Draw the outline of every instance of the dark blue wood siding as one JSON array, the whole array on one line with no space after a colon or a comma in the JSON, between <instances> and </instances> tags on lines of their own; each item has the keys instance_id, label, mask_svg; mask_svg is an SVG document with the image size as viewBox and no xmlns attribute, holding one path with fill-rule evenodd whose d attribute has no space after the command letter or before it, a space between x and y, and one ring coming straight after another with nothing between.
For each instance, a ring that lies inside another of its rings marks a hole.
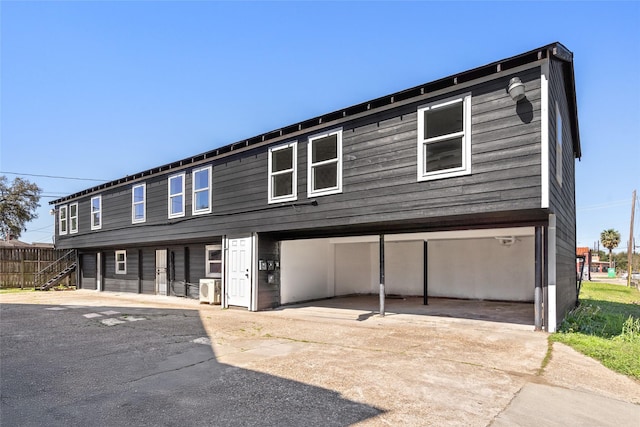
<instances>
[{"instance_id":1,"label":"dark blue wood siding","mask_svg":"<svg viewBox=\"0 0 640 427\"><path fill-rule=\"evenodd\" d=\"M199 216L191 215L191 170L204 164L184 168L186 183L185 217L169 220L167 212L167 177L182 171L176 169L152 175L139 181L103 191L103 226L101 231L91 231L89 225L89 195L80 200L80 231L76 235L58 236L57 245L62 248L118 247L163 242L167 244L203 240L211 236L316 229L320 227L337 227L396 221L436 221L461 215L483 215L539 209L541 204L540 165L540 69L535 68L517 73L527 87L527 101L517 105L505 91L511 74L472 87L342 123L343 135L343 193L318 197L316 207L305 203L312 201L307 196L307 135L298 136L297 204L271 205L267 204L268 147L264 146L206 163L213 165L212 213ZM472 92L472 175L422 182L417 182L417 109L421 104L468 92ZM145 181L147 190L147 221L142 224L131 224L131 186ZM326 130L337 127L327 122ZM284 139L272 145L293 141Z\"/></svg>"},{"instance_id":2,"label":"dark blue wood siding","mask_svg":"<svg viewBox=\"0 0 640 427\"><path fill-rule=\"evenodd\" d=\"M551 59L550 64L549 104L549 204L550 211L556 215L556 317L558 321L562 320L567 312L576 306L577 301L576 280L576 219L575 196L575 174L574 135L572 135L568 96L565 89L565 70L570 65L559 60ZM563 153L558 153L556 149L556 102L559 108L563 123L562 127ZM556 156L562 156L562 173L563 177L561 186L556 177Z\"/></svg>"},{"instance_id":3,"label":"dark blue wood siding","mask_svg":"<svg viewBox=\"0 0 640 427\"><path fill-rule=\"evenodd\" d=\"M80 263L80 289L89 289L93 290L97 289L96 284L97 272L96 253L87 253L79 255Z\"/></svg>"},{"instance_id":4,"label":"dark blue wood siding","mask_svg":"<svg viewBox=\"0 0 640 427\"><path fill-rule=\"evenodd\" d=\"M115 251L106 251L103 253L105 266L104 277L104 285L103 287L105 291L126 292L138 293L138 254L137 250L127 250L126 263L126 274L116 274Z\"/></svg>"}]
</instances>

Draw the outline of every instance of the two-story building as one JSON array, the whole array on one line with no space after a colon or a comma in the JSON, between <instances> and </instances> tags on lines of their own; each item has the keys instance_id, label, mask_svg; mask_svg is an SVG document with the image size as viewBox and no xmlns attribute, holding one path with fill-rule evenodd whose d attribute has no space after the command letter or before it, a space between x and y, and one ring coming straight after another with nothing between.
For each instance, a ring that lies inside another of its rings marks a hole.
<instances>
[{"instance_id":1,"label":"two-story building","mask_svg":"<svg viewBox=\"0 0 640 427\"><path fill-rule=\"evenodd\" d=\"M200 279L220 279L223 305L259 310L295 302L353 294L386 294L530 302L536 309L531 324L552 331L577 301L575 265L576 236L574 161L581 156L572 55L561 43L555 43L500 61L333 112L138 173L55 200L57 248L77 249L79 255L78 284L84 289L197 296Z\"/></svg>"}]
</instances>

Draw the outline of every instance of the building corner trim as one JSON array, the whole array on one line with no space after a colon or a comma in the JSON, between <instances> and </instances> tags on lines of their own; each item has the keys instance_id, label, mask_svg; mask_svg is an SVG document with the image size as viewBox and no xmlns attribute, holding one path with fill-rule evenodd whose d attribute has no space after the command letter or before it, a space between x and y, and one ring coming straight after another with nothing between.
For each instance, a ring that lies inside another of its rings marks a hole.
<instances>
[{"instance_id":1,"label":"building corner trim","mask_svg":"<svg viewBox=\"0 0 640 427\"><path fill-rule=\"evenodd\" d=\"M541 208L549 208L549 61L544 61L541 65Z\"/></svg>"}]
</instances>

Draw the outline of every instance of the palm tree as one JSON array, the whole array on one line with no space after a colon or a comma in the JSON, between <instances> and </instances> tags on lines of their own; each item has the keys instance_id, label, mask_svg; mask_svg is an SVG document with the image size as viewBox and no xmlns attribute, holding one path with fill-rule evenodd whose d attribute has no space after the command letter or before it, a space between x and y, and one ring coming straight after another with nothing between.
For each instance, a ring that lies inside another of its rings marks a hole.
<instances>
[{"instance_id":1,"label":"palm tree","mask_svg":"<svg viewBox=\"0 0 640 427\"><path fill-rule=\"evenodd\" d=\"M611 268L613 267L613 263L612 250L618 246L620 242L620 234L617 230L613 229L608 229L601 232L600 239L604 247L606 247L609 251L609 267Z\"/></svg>"}]
</instances>

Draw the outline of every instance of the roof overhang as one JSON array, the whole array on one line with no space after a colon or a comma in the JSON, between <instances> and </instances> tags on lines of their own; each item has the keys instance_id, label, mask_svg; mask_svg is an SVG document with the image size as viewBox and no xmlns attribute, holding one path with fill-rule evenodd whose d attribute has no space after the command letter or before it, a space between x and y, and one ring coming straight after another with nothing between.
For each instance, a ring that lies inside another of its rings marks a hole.
<instances>
[{"instance_id":1,"label":"roof overhang","mask_svg":"<svg viewBox=\"0 0 640 427\"><path fill-rule=\"evenodd\" d=\"M569 98L575 157L580 159L581 155L577 120L577 109L573 68L573 54L561 44L557 42L521 54L417 86L316 117L211 150L203 153L107 182L49 202L53 205L59 204L110 188L144 179L149 176L221 158L307 133L379 112L425 99L441 92L465 87L494 75L517 71L528 65L531 65L552 57L558 58L569 65L565 69L565 82Z\"/></svg>"}]
</instances>

